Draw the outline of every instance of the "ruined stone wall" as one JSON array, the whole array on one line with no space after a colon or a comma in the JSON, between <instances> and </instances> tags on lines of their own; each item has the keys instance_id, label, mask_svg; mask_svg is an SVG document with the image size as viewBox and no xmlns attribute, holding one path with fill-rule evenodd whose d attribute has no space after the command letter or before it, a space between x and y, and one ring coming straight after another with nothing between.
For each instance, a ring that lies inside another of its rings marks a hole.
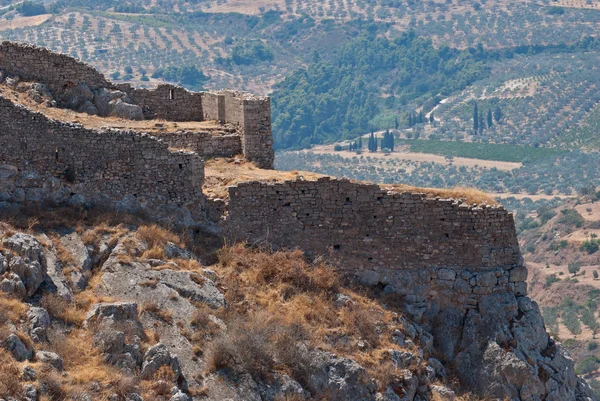
<instances>
[{"instance_id":1,"label":"ruined stone wall","mask_svg":"<svg viewBox=\"0 0 600 401\"><path fill-rule=\"evenodd\" d=\"M231 187L226 228L232 240L266 241L281 246L297 246L318 256L323 256L346 272L353 273L365 284L385 286L387 291L402 295L410 306L421 314L430 308L428 302L433 291L437 306L458 302L464 307L476 304L478 295L509 291L524 296L526 272L521 258L512 215L500 207L472 207L453 200L428 199L422 194L392 194L375 185L358 184L343 180L322 179L318 181L300 181L272 184L252 182Z\"/></svg>"},{"instance_id":2,"label":"ruined stone wall","mask_svg":"<svg viewBox=\"0 0 600 401\"><path fill-rule=\"evenodd\" d=\"M241 136L237 133L223 134L218 134L207 132L177 132L175 133L161 133L156 136L167 142L170 147L190 150L205 158L222 157L231 157L242 154Z\"/></svg>"},{"instance_id":3,"label":"ruined stone wall","mask_svg":"<svg viewBox=\"0 0 600 401\"><path fill-rule=\"evenodd\" d=\"M153 89L135 89L131 87L124 91L129 94L134 103L143 107L145 119L160 119L170 121L204 121L202 98L205 93L188 91L184 88L168 84L162 84Z\"/></svg>"},{"instance_id":4,"label":"ruined stone wall","mask_svg":"<svg viewBox=\"0 0 600 401\"><path fill-rule=\"evenodd\" d=\"M110 87L111 85L102 74L92 67L67 55L55 53L44 48L5 41L0 46L0 68L9 74L18 76L25 80L40 82L49 86L53 93L59 93L67 90L79 83L85 83L92 89L98 89L102 87Z\"/></svg>"},{"instance_id":5,"label":"ruined stone wall","mask_svg":"<svg viewBox=\"0 0 600 401\"><path fill-rule=\"evenodd\" d=\"M23 186L15 182L15 187L4 188L2 197L38 201L54 189L48 187L48 183L60 184L49 178L57 179L62 183L68 182L69 194L54 194L58 196L68 195L65 201L74 196L93 197L104 199L108 202L120 201L131 196L141 203L152 205L175 205L179 206L201 204L204 167L201 158L195 153L169 150L167 143L148 135L132 132L113 130L98 131L86 129L78 125L51 120L41 114L33 112L6 99L0 97L0 164L12 166L20 173L46 176L35 179L41 182ZM16 188L26 188L25 193L15 192Z\"/></svg>"},{"instance_id":6,"label":"ruined stone wall","mask_svg":"<svg viewBox=\"0 0 600 401\"><path fill-rule=\"evenodd\" d=\"M85 83L93 90L104 88L126 92L134 103L142 107L146 119L162 119L170 121L194 121L213 120L237 125L240 129L242 152L248 160L255 162L261 168L273 168L274 155L271 128L270 99L266 97L257 97L241 92L226 91L215 93L191 92L183 88L167 84L160 85L154 89L136 89L128 84L113 84L94 68L67 55L58 54L39 47L9 42L3 42L0 46L0 70L10 75L15 75L27 81L33 81L47 84L55 96L61 96L80 83ZM232 148L221 152L225 154L238 154L237 141L220 141L220 146L232 144ZM215 143L209 143L204 148L214 147Z\"/></svg>"}]
</instances>

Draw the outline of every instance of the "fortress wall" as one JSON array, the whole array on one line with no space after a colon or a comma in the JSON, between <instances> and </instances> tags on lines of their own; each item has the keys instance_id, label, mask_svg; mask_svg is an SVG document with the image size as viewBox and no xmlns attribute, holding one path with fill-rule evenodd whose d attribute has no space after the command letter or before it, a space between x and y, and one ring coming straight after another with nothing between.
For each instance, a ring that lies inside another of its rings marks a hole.
<instances>
[{"instance_id":1,"label":"fortress wall","mask_svg":"<svg viewBox=\"0 0 600 401\"><path fill-rule=\"evenodd\" d=\"M271 119L270 98L259 98L261 99L244 100L244 121L243 150L246 158L256 163L259 167L263 168L272 169L274 161L274 152L273 147L274 143L272 134Z\"/></svg>"},{"instance_id":2,"label":"fortress wall","mask_svg":"<svg viewBox=\"0 0 600 401\"><path fill-rule=\"evenodd\" d=\"M220 135L215 135L208 132L178 132L176 133L162 133L157 136L168 143L170 147L190 150L205 158L220 157L231 157L242 154L242 148L240 134Z\"/></svg>"},{"instance_id":3,"label":"fortress wall","mask_svg":"<svg viewBox=\"0 0 600 401\"><path fill-rule=\"evenodd\" d=\"M72 195L91 196L99 193L113 202L132 196L139 202L155 205L170 204L180 206L196 203L202 198L202 191L204 168L201 158L194 153L169 151L167 143L148 135L116 130L97 131L86 129L78 125L51 120L41 114L33 112L0 97L0 164L16 167L19 172L36 172L57 178L63 183L70 180L69 187ZM41 195L42 188L26 186L31 193L25 195L33 200Z\"/></svg>"},{"instance_id":4,"label":"fortress wall","mask_svg":"<svg viewBox=\"0 0 600 401\"><path fill-rule=\"evenodd\" d=\"M204 120L225 121L225 108L224 95L219 93L205 92L202 97L202 107L204 115Z\"/></svg>"},{"instance_id":5,"label":"fortress wall","mask_svg":"<svg viewBox=\"0 0 600 401\"><path fill-rule=\"evenodd\" d=\"M126 91L130 96L134 103L142 106L146 119L159 119L171 121L204 121L202 93L189 91L184 88L168 84L162 84L154 89L131 89Z\"/></svg>"},{"instance_id":6,"label":"fortress wall","mask_svg":"<svg viewBox=\"0 0 600 401\"><path fill-rule=\"evenodd\" d=\"M365 284L386 286L386 290L404 296L405 301L422 313L431 309L430 301L434 300L438 307L458 303L464 307L476 305L478 295L509 291L519 295L526 294L526 270L523 266L512 215L500 207L471 207L452 200L428 199L422 194L391 194L375 185L357 184L344 180L331 180L327 178L312 182L300 181L273 184L253 182L240 184L231 188L226 229L231 240L267 241L280 246L292 247L297 246L318 256L323 256L344 271L355 274Z\"/></svg>"},{"instance_id":7,"label":"fortress wall","mask_svg":"<svg viewBox=\"0 0 600 401\"><path fill-rule=\"evenodd\" d=\"M34 46L21 44L5 41L0 46L0 68L12 75L17 75L25 80L40 82L49 86L53 93L61 93L80 82L84 82L92 89L112 86L101 73L92 67L67 55L55 53L47 49Z\"/></svg>"}]
</instances>

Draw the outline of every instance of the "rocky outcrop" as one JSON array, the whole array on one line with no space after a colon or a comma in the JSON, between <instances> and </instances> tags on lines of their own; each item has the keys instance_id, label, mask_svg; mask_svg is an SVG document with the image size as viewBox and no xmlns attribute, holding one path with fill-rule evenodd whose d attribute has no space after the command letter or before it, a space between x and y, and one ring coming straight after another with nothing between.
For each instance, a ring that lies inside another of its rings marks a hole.
<instances>
[{"instance_id":1,"label":"rocky outcrop","mask_svg":"<svg viewBox=\"0 0 600 401\"><path fill-rule=\"evenodd\" d=\"M20 298L30 297L36 292L44 280L45 270L42 245L36 238L30 235L19 233L3 240L2 244L12 252L3 255L2 262L3 268L9 272L0 283L0 290L4 292Z\"/></svg>"}]
</instances>

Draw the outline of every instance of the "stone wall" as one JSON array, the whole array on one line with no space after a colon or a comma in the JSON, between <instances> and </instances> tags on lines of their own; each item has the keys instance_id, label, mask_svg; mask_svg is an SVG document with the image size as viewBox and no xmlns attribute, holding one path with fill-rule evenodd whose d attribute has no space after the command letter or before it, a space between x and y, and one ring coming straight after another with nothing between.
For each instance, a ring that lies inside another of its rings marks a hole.
<instances>
[{"instance_id":1,"label":"stone wall","mask_svg":"<svg viewBox=\"0 0 600 401\"><path fill-rule=\"evenodd\" d=\"M145 119L160 119L170 121L204 121L202 105L202 98L205 93L188 91L184 88L168 84L162 84L153 89L135 89L128 85L129 88L119 85L119 88L129 94L135 104L142 106L144 113Z\"/></svg>"},{"instance_id":2,"label":"stone wall","mask_svg":"<svg viewBox=\"0 0 600 401\"><path fill-rule=\"evenodd\" d=\"M67 55L55 53L48 49L5 41L0 46L0 68L9 74L18 76L25 80L40 82L48 85L54 94L64 92L79 83L85 83L92 89L112 86L102 74L92 67Z\"/></svg>"},{"instance_id":3,"label":"stone wall","mask_svg":"<svg viewBox=\"0 0 600 401\"><path fill-rule=\"evenodd\" d=\"M0 97L0 164L11 166L26 177L29 171L33 177L40 174L45 176L34 179L51 182L63 191L67 182L69 194L53 194L59 196L65 195L67 199L79 196L115 202L134 197L138 203L150 205L200 206L203 198L202 193L204 167L201 159L196 153L169 150L168 144L149 135L117 130L107 130L99 131L86 129L79 125L51 120L41 114L33 112L6 99ZM47 182L21 186L17 181L13 188L10 184L2 190L2 198L37 201L52 191ZM14 190L26 188L26 192Z\"/></svg>"},{"instance_id":4,"label":"stone wall","mask_svg":"<svg viewBox=\"0 0 600 401\"><path fill-rule=\"evenodd\" d=\"M242 152L248 160L255 162L261 168L273 168L274 155L271 128L270 101L269 97L256 97L246 93L229 91L215 93L201 92L192 92L180 87L164 83L153 89L136 89L128 84L113 84L94 68L67 55L58 54L43 48L5 41L0 46L0 70L10 75L19 76L22 80L39 82L48 85L55 97L60 98L79 83L85 83L93 90L104 88L125 91L134 103L142 107L146 119L161 119L171 121L196 121L211 120L238 125L240 129ZM237 141L223 141L220 146L230 142L234 147L221 153L228 154L238 154ZM206 144L206 150L215 144Z\"/></svg>"},{"instance_id":5,"label":"stone wall","mask_svg":"<svg viewBox=\"0 0 600 401\"><path fill-rule=\"evenodd\" d=\"M205 158L220 157L231 157L242 154L241 136L237 133L222 134L207 132L187 132L165 133L157 134L157 137L167 142L169 146L174 148L190 150Z\"/></svg>"},{"instance_id":6,"label":"stone wall","mask_svg":"<svg viewBox=\"0 0 600 401\"><path fill-rule=\"evenodd\" d=\"M509 291L518 295L526 295L526 273L521 257L512 215L500 207L475 207L462 204L455 200L429 199L423 194L389 193L376 185L358 184L343 180L331 180L327 178L316 181L298 181L274 184L252 182L231 187L226 229L231 240L266 241L280 246L297 247L319 256L323 256L344 271L355 274L364 284L385 286L387 292L394 292L402 296L417 315L431 309L430 300L434 300L437 308L458 302L464 307L475 306L479 295Z\"/></svg>"}]
</instances>

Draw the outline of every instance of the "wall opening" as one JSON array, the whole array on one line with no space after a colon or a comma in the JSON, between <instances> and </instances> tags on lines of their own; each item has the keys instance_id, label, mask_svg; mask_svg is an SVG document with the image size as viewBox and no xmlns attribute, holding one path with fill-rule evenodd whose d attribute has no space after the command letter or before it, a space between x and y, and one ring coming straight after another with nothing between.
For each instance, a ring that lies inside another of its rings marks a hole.
<instances>
[{"instance_id":1,"label":"wall opening","mask_svg":"<svg viewBox=\"0 0 600 401\"><path fill-rule=\"evenodd\" d=\"M341 245L333 245L333 247L334 251L338 251L341 250Z\"/></svg>"},{"instance_id":2,"label":"wall opening","mask_svg":"<svg viewBox=\"0 0 600 401\"><path fill-rule=\"evenodd\" d=\"M59 152L57 147L55 150L55 160L58 161L59 159Z\"/></svg>"},{"instance_id":3,"label":"wall opening","mask_svg":"<svg viewBox=\"0 0 600 401\"><path fill-rule=\"evenodd\" d=\"M174 91L175 90L171 89L169 91L169 100L174 100Z\"/></svg>"},{"instance_id":4,"label":"wall opening","mask_svg":"<svg viewBox=\"0 0 600 401\"><path fill-rule=\"evenodd\" d=\"M179 169L182 170L183 168L183 164L179 164Z\"/></svg>"}]
</instances>

